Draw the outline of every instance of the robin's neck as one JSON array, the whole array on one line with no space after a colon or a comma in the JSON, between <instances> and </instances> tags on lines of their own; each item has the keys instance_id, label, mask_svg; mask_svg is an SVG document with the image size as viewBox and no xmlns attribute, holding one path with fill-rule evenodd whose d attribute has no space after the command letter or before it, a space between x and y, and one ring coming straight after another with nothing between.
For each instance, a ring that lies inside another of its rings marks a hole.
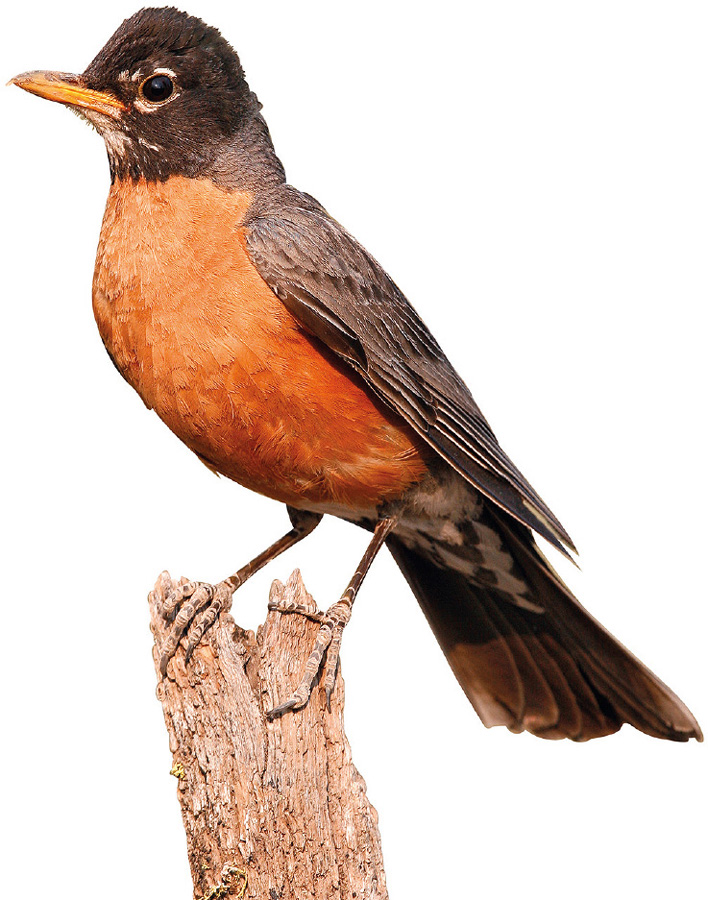
<instances>
[{"instance_id":1,"label":"robin's neck","mask_svg":"<svg viewBox=\"0 0 708 900\"><path fill-rule=\"evenodd\" d=\"M166 147L139 138L133 139L124 132L109 132L104 134L112 181L139 180L164 182L171 177L208 178L223 189L256 192L285 182L284 169L274 150L267 125L259 111L255 108L240 124L238 129L228 137L224 135L202 142L187 142L181 147Z\"/></svg>"},{"instance_id":2,"label":"robin's neck","mask_svg":"<svg viewBox=\"0 0 708 900\"><path fill-rule=\"evenodd\" d=\"M211 162L200 174L211 179L218 185L229 190L250 191L255 192L285 182L285 170L274 149L267 124L261 114L257 113L249 118L243 125L239 132L219 147Z\"/></svg>"}]
</instances>

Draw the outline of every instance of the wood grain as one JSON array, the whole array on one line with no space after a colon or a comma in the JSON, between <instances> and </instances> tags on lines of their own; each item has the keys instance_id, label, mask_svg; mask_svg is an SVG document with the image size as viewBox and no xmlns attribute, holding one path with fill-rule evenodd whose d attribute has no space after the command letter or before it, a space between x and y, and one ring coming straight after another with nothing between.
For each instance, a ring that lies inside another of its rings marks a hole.
<instances>
[{"instance_id":1,"label":"wood grain","mask_svg":"<svg viewBox=\"0 0 708 900\"><path fill-rule=\"evenodd\" d=\"M285 699L297 684L319 626L305 617L271 612L256 634L241 629L225 614L206 635L186 668L182 650L169 664L167 677L158 684L174 765L196 898L249 897L271 900L386 900L387 894L377 815L366 796L365 782L355 767L343 726L344 685L338 673L329 712L318 684L306 709L269 722L264 712ZM163 572L149 598L156 670L167 627L160 608L173 581ZM315 606L296 569L285 586L276 580L271 587L271 597Z\"/></svg>"}]
</instances>

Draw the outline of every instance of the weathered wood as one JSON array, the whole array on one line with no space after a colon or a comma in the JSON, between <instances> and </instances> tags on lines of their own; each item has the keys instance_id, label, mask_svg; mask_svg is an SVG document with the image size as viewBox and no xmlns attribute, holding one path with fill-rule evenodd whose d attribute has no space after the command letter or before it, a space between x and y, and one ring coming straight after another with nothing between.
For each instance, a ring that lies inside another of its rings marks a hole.
<instances>
[{"instance_id":1,"label":"weathered wood","mask_svg":"<svg viewBox=\"0 0 708 900\"><path fill-rule=\"evenodd\" d=\"M343 726L344 686L339 673L328 712L322 691L316 686L306 708L269 722L264 713L287 697L297 684L319 626L303 616L270 612L257 634L240 628L225 614L206 635L185 668L183 650L169 663L167 677L158 684L174 765L196 897L250 897L268 900L384 900L387 896L377 815L367 798L364 780L355 768ZM172 584L169 574L163 572L149 598L156 670L167 627L160 608ZM275 581L270 597L314 605L296 569L286 585Z\"/></svg>"}]
</instances>

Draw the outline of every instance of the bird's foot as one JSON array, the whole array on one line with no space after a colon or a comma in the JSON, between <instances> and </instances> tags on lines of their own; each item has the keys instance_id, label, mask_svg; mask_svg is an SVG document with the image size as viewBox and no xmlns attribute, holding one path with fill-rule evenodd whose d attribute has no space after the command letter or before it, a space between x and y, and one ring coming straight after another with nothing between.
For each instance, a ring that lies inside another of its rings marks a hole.
<instances>
[{"instance_id":1,"label":"bird's foot","mask_svg":"<svg viewBox=\"0 0 708 900\"><path fill-rule=\"evenodd\" d=\"M168 663L174 656L183 637L186 633L185 663L188 662L194 650L207 630L216 620L221 612L226 612L230 609L235 588L225 580L215 585L201 582L189 581L183 584L173 586L163 602L162 613L167 620L172 622L172 627L163 645L160 660L160 671L162 678L166 676Z\"/></svg>"},{"instance_id":2,"label":"bird's foot","mask_svg":"<svg viewBox=\"0 0 708 900\"><path fill-rule=\"evenodd\" d=\"M290 710L294 711L303 708L309 700L314 682L320 670L324 665L324 687L328 710L334 687L343 630L351 616L351 605L347 598L342 598L334 604L324 613L320 611L296 602L270 601L268 608L284 614L298 613L320 624L313 648L307 661L302 679L293 694L284 702L273 708L266 715L271 720Z\"/></svg>"}]
</instances>

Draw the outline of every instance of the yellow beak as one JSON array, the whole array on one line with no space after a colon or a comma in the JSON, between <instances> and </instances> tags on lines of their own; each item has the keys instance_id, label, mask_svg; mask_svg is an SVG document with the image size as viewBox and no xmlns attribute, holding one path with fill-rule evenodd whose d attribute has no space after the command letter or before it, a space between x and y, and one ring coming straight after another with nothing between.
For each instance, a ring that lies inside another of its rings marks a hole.
<instances>
[{"instance_id":1,"label":"yellow beak","mask_svg":"<svg viewBox=\"0 0 708 900\"><path fill-rule=\"evenodd\" d=\"M93 90L85 86L80 76L60 72L42 71L34 71L21 74L12 79L9 83L46 99L82 109L92 110L114 118L119 118L121 113L128 108L117 98L107 93Z\"/></svg>"}]
</instances>

